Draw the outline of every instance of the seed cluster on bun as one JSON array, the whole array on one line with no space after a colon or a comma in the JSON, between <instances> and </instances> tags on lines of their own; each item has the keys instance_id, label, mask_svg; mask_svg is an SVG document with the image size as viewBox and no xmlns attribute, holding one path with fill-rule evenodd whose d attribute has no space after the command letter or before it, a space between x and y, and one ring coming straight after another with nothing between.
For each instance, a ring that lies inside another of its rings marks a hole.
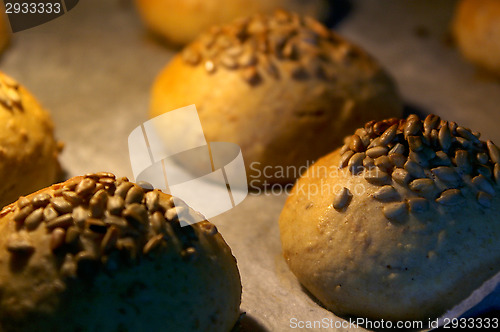
<instances>
[{"instance_id":1,"label":"seed cluster on bun","mask_svg":"<svg viewBox=\"0 0 500 332\"><path fill-rule=\"evenodd\" d=\"M339 36L311 17L303 17L295 13L278 10L271 16L258 15L240 19L229 25L212 28L183 50L182 54L185 62L193 66L202 65L208 73L213 73L219 70L238 70L245 81L252 85L261 82L264 72L271 77L278 78L283 76L301 80L313 77L333 81L337 75L331 66L332 62L348 66L354 63L358 64L362 61L364 66L375 66L362 51L353 45L345 41ZM277 61L285 61L295 64L287 73L282 72L276 64Z\"/></svg>"},{"instance_id":2,"label":"seed cluster on bun","mask_svg":"<svg viewBox=\"0 0 500 332\"><path fill-rule=\"evenodd\" d=\"M356 131L354 135L347 137L340 151L341 157L339 168L347 167L354 176L364 171L363 175L367 182L381 187L373 196L373 199L390 203L384 209L385 216L392 220L403 220L408 214L425 212L429 207L429 202L434 201L443 206L455 206L463 203L464 197L460 189L466 186L472 188L476 191L477 204L485 208L491 207L491 199L496 193L494 186L500 183L500 150L491 140L481 142L479 134L454 122L448 122L435 115L428 115L423 121L416 115L411 115L406 119L391 119L377 122L372 121ZM343 190L337 194L334 205L336 209L344 209L349 203L349 191ZM419 197L404 197L391 186L392 181L406 187Z\"/></svg>"},{"instance_id":3,"label":"seed cluster on bun","mask_svg":"<svg viewBox=\"0 0 500 332\"><path fill-rule=\"evenodd\" d=\"M5 110L11 111L15 109L23 110L23 106L21 102L21 98L19 92L19 84L15 81L9 77L5 75L0 75L0 104L3 105Z\"/></svg>"},{"instance_id":4,"label":"seed cluster on bun","mask_svg":"<svg viewBox=\"0 0 500 332\"><path fill-rule=\"evenodd\" d=\"M186 205L170 196L168 200L160 199L160 192L146 186L142 187L131 182L126 178L115 179L114 174L103 172L74 178L62 184L54 186L51 192L44 191L29 198L22 197L13 205L9 205L0 212L0 217L13 212L13 218L17 224L17 231L9 235L6 243L8 251L14 256L30 255L37 249L30 239L30 233L40 227L44 227L51 235L49 246L54 254L64 258L60 268L61 274L66 277L91 277L97 273L101 267L108 269L123 263L136 262L144 255L150 255L170 241L176 239L181 241L183 249L181 254L184 259L196 259L196 243L197 237L191 224L181 228L180 217L189 221L189 212ZM203 223L204 229L212 236L218 232L213 224Z\"/></svg>"}]
</instances>

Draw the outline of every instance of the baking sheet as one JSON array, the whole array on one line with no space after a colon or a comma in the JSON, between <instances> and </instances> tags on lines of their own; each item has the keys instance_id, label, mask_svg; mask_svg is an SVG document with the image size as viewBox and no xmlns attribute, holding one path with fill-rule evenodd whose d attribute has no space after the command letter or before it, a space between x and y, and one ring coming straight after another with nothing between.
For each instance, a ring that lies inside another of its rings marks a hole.
<instances>
[{"instance_id":1,"label":"baking sheet","mask_svg":"<svg viewBox=\"0 0 500 332\"><path fill-rule=\"evenodd\" d=\"M120 176L132 177L128 153L127 138L130 132L147 119L150 86L155 76L176 51L165 47L149 36L143 27L130 1L112 1L84 0L66 15L38 27L15 34L11 47L1 59L0 68L29 88L52 114L58 138L66 144L61 163L69 176L96 171L109 170ZM483 133L483 138L500 142L500 132L497 128L500 118L500 83L478 74L474 67L462 59L456 50L446 42L449 21L455 1L412 0L408 1L393 0L361 1L339 1L347 14L337 26L339 32L374 54L396 79L410 110L435 113ZM286 198L284 194L261 194L251 193L246 200L235 208L213 219L236 256L242 278L243 290L242 308L247 314L242 323L244 331L288 331L292 319L299 321L329 320L340 321L332 313L324 309L303 291L281 257L277 219Z\"/></svg>"}]
</instances>

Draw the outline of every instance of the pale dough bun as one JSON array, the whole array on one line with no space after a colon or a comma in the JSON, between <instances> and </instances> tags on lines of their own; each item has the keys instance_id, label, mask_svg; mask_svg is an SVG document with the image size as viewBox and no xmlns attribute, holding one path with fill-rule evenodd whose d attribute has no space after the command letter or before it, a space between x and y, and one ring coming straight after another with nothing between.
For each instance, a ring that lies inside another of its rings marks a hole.
<instances>
[{"instance_id":1,"label":"pale dough bun","mask_svg":"<svg viewBox=\"0 0 500 332\"><path fill-rule=\"evenodd\" d=\"M58 155L62 147L54 138L54 130L52 121L48 112L42 108L35 98L21 85L8 76L0 72L0 208L16 200L20 195L30 193L53 183L60 172L60 166L58 162Z\"/></svg>"},{"instance_id":2,"label":"pale dough bun","mask_svg":"<svg viewBox=\"0 0 500 332\"><path fill-rule=\"evenodd\" d=\"M453 24L453 31L456 42L463 55L470 61L496 75L500 75L500 1L496 0L463 0L458 3L455 13Z\"/></svg>"},{"instance_id":3,"label":"pale dough bun","mask_svg":"<svg viewBox=\"0 0 500 332\"><path fill-rule=\"evenodd\" d=\"M276 11L274 15L268 16L257 15L222 27L213 28L189 45L168 64L159 75L153 85L150 116L154 117L168 111L192 104L196 105L207 142L219 141L236 143L241 147L251 188L271 183L291 183L298 177L295 172L341 143L344 136L366 121L401 115L402 105L398 92L391 78L370 55L358 47L340 37L313 19L282 11Z\"/></svg>"},{"instance_id":4,"label":"pale dough bun","mask_svg":"<svg viewBox=\"0 0 500 332\"><path fill-rule=\"evenodd\" d=\"M452 122L441 121L436 115L427 117L424 124L414 115L405 120L396 119L384 122L371 122L349 139L349 144L320 159L298 180L283 209L279 221L283 254L291 270L302 284L327 308L340 315L349 315L388 320L423 320L440 315L462 300L498 271L500 263L500 151L491 141L485 142L479 140L478 135Z\"/></svg>"},{"instance_id":5,"label":"pale dough bun","mask_svg":"<svg viewBox=\"0 0 500 332\"><path fill-rule=\"evenodd\" d=\"M306 1L294 0L209 0L136 0L136 5L143 20L150 29L171 43L183 45L188 43L195 39L200 33L214 25L225 24L237 18L258 13L270 13L277 8L281 8L313 16L320 19L325 18L328 11L327 0L310 0Z\"/></svg>"},{"instance_id":6,"label":"pale dough bun","mask_svg":"<svg viewBox=\"0 0 500 332\"><path fill-rule=\"evenodd\" d=\"M111 173L97 173L74 178L22 198L0 211L0 331L208 331L230 331L238 320L241 291L240 278L235 258L214 225L206 221L182 227L180 222L189 222L196 213L180 201L157 190L143 189L125 178L117 179Z\"/></svg>"}]
</instances>

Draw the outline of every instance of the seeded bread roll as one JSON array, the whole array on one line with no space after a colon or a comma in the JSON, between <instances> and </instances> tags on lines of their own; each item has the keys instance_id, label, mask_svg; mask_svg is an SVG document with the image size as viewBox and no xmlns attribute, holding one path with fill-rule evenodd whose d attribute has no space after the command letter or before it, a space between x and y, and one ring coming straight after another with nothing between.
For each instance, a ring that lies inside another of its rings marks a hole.
<instances>
[{"instance_id":1,"label":"seeded bread roll","mask_svg":"<svg viewBox=\"0 0 500 332\"><path fill-rule=\"evenodd\" d=\"M60 168L57 157L61 147L54 139L53 124L49 115L26 89L8 76L0 72L0 208L16 200L20 195L30 193L53 183L58 175Z\"/></svg>"},{"instance_id":2,"label":"seeded bread roll","mask_svg":"<svg viewBox=\"0 0 500 332\"><path fill-rule=\"evenodd\" d=\"M270 0L213 0L209 1L199 0L136 0L136 5L144 22L151 30L171 43L182 45L189 43L196 38L199 34L213 25L226 24L239 17L259 13L269 13L278 8L283 8L319 18L325 18L328 11L327 1L323 0Z\"/></svg>"},{"instance_id":3,"label":"seeded bread roll","mask_svg":"<svg viewBox=\"0 0 500 332\"><path fill-rule=\"evenodd\" d=\"M296 180L298 169L330 151L332 146L339 144L344 136L366 121L400 115L402 107L398 93L392 80L373 58L356 46L343 39L313 19L278 10L273 16L257 16L237 21L230 25L213 28L184 49L181 54L177 55L158 76L152 88L151 117L191 104L196 104L207 141L223 141L236 143L241 147L251 187L274 183L287 183Z\"/></svg>"},{"instance_id":4,"label":"seeded bread roll","mask_svg":"<svg viewBox=\"0 0 500 332\"><path fill-rule=\"evenodd\" d=\"M499 149L490 141L480 141L479 134L451 122L442 121L438 116L430 115L422 122L415 114L404 120L392 119L379 122L369 122L348 139L348 144L320 159L298 180L282 211L279 222L284 256L290 268L302 284L329 309L338 314L390 320L420 320L438 316L462 300L498 271L500 260L500 180Z\"/></svg>"},{"instance_id":5,"label":"seeded bread roll","mask_svg":"<svg viewBox=\"0 0 500 332\"><path fill-rule=\"evenodd\" d=\"M463 0L458 3L455 13L453 25L453 33L458 46L465 58L479 66L493 73L500 77L500 1L496 0Z\"/></svg>"},{"instance_id":6,"label":"seeded bread roll","mask_svg":"<svg viewBox=\"0 0 500 332\"><path fill-rule=\"evenodd\" d=\"M0 213L0 331L229 331L238 319L241 290L240 278L235 259L216 227L207 221L181 227L180 222L189 222L195 213L182 202L157 190L144 189L124 178L116 180L114 174L98 173L75 178L39 191L5 207Z\"/></svg>"}]
</instances>

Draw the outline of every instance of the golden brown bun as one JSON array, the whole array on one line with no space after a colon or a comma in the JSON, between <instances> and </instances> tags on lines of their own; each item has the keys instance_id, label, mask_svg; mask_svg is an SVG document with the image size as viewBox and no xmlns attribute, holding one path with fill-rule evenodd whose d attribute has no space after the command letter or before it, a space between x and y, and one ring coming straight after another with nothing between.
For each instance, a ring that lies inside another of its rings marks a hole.
<instances>
[{"instance_id":1,"label":"golden brown bun","mask_svg":"<svg viewBox=\"0 0 500 332\"><path fill-rule=\"evenodd\" d=\"M229 331L238 319L241 290L240 278L235 259L215 226L206 221L181 228L180 221L189 221L195 213L183 203L157 190L145 190L124 178L116 180L111 173L97 173L71 179L20 199L0 211L0 331L121 331Z\"/></svg>"},{"instance_id":2,"label":"golden brown bun","mask_svg":"<svg viewBox=\"0 0 500 332\"><path fill-rule=\"evenodd\" d=\"M391 79L372 57L356 46L343 39L313 19L278 10L273 16L264 17L259 15L222 27L212 29L189 45L167 65L157 78L152 88L151 117L191 104L196 104L207 141L233 142L241 147L251 187L263 185L263 181L284 183L293 182L297 177L294 173L299 167L310 163L342 142L344 136L366 121L400 115L402 107L396 87ZM289 168L290 172L276 175L280 167Z\"/></svg>"},{"instance_id":3,"label":"golden brown bun","mask_svg":"<svg viewBox=\"0 0 500 332\"><path fill-rule=\"evenodd\" d=\"M478 135L452 122L441 121L437 116L428 116L423 124L415 115L405 120L393 120L368 124L349 140L356 153L347 145L318 160L297 182L286 203L279 220L284 257L299 281L329 309L336 313L388 320L420 320L439 315L459 302L497 272L500 262L500 180L499 149L491 142L479 142ZM376 148L365 151L367 145ZM366 142L360 143L358 136Z\"/></svg>"},{"instance_id":4,"label":"golden brown bun","mask_svg":"<svg viewBox=\"0 0 500 332\"><path fill-rule=\"evenodd\" d=\"M199 0L136 0L136 5L143 20L150 29L170 42L176 44L184 45L195 39L200 33L214 25L225 24L239 17L259 13L270 13L278 7L323 19L328 11L327 2L323 0L310 0L306 1L294 0L213 0L209 1Z\"/></svg>"},{"instance_id":5,"label":"golden brown bun","mask_svg":"<svg viewBox=\"0 0 500 332\"><path fill-rule=\"evenodd\" d=\"M12 202L17 199L20 195L30 193L51 184L55 181L60 169L57 157L61 147L54 139L53 124L48 112L43 109L36 100L26 89L11 78L0 72L0 207Z\"/></svg>"},{"instance_id":6,"label":"golden brown bun","mask_svg":"<svg viewBox=\"0 0 500 332\"><path fill-rule=\"evenodd\" d=\"M453 24L453 33L458 46L463 55L469 60L479 66L497 75L500 75L500 1L496 0L463 0L458 3Z\"/></svg>"}]
</instances>

